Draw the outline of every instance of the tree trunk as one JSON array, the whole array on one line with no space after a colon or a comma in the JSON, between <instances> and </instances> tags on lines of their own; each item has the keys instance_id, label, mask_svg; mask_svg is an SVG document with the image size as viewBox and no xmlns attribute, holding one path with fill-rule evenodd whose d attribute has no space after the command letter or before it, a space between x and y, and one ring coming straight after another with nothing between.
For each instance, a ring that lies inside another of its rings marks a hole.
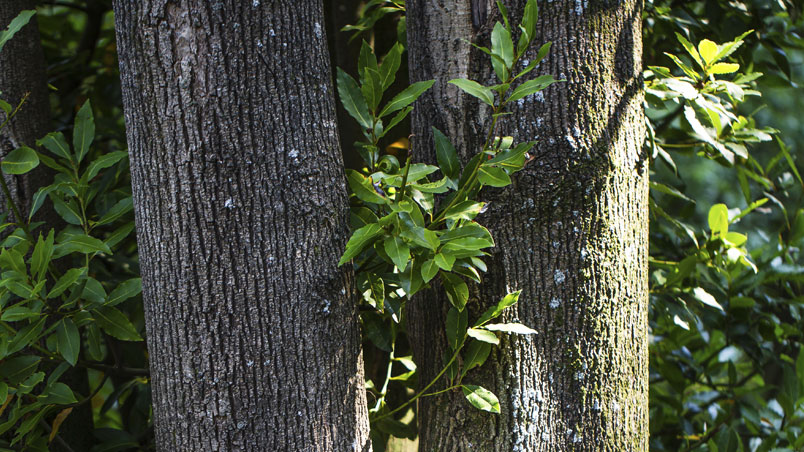
<instances>
[{"instance_id":1,"label":"tree trunk","mask_svg":"<svg viewBox=\"0 0 804 452\"><path fill-rule=\"evenodd\" d=\"M27 94L27 99L23 107L15 117L0 133L0 157L4 157L10 152L23 145L34 147L37 139L42 137L49 131L50 113L47 89L47 77L44 57L35 15L4 47L0 54L0 90L3 100L16 107ZM41 167L23 176L5 176L12 196L23 213L27 212L31 198L38 187L51 182L46 176L45 166ZM4 29L22 11L36 8L32 0L2 0L0 4L0 28ZM6 204L5 197L0 191L0 204L4 210ZM5 113L0 111L0 121L5 120Z\"/></svg>"},{"instance_id":2,"label":"tree trunk","mask_svg":"<svg viewBox=\"0 0 804 452\"><path fill-rule=\"evenodd\" d=\"M336 266L349 234L347 199L337 129L321 2L115 0L114 4L142 273L157 449L168 451L227 450L260 451L370 451L353 270Z\"/></svg>"},{"instance_id":3,"label":"tree trunk","mask_svg":"<svg viewBox=\"0 0 804 452\"><path fill-rule=\"evenodd\" d=\"M467 375L465 382L484 386L499 396L503 414L493 415L471 409L460 391L421 399L419 406L421 451L648 451L647 257L648 249L648 176L644 142L641 66L641 1L604 2L558 1L541 2L535 47L527 57L532 58L541 42L553 41L549 56L528 78L547 73L566 80L517 103L503 122L503 135L513 135L517 141L539 140L532 152L536 158L506 189L487 189L482 196L491 203L489 211L477 219L489 227L497 243L484 284L470 295L471 315L476 315L511 289L523 291L515 312L507 316L536 329L539 335L506 337L482 368ZM437 78L436 88L422 96L413 114L414 154L435 162L430 127L433 123L452 138L464 159L479 151L488 122L489 110L445 81L463 76L488 84L493 76L487 56L469 46L462 38L487 46L494 22L500 19L495 7L479 7L487 2L463 0L447 7L433 0L408 1L409 55L412 81ZM440 337L433 346L432 331L443 331L443 315L434 315L432 306L446 306L445 297L431 293L429 299L417 298L410 309L409 328L423 384L433 377L442 363L445 339ZM514 22L520 21L525 0L505 1Z\"/></svg>"}]
</instances>

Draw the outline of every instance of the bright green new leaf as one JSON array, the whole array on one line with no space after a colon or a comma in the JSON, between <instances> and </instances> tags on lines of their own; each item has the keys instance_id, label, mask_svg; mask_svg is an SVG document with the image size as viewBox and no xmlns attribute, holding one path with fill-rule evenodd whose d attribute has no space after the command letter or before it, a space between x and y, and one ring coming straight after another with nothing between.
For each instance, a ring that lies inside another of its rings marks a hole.
<instances>
[{"instance_id":1,"label":"bright green new leaf","mask_svg":"<svg viewBox=\"0 0 804 452\"><path fill-rule=\"evenodd\" d=\"M733 63L716 63L710 67L707 71L710 74L727 74L736 72L740 68L739 64Z\"/></svg>"},{"instance_id":2,"label":"bright green new leaf","mask_svg":"<svg viewBox=\"0 0 804 452\"><path fill-rule=\"evenodd\" d=\"M75 124L73 131L73 148L76 155L76 161L80 163L87 154L95 136L95 126L93 114L89 100L87 100L76 115Z\"/></svg>"},{"instance_id":3,"label":"bright green new leaf","mask_svg":"<svg viewBox=\"0 0 804 452\"><path fill-rule=\"evenodd\" d=\"M337 87L340 99L344 107L351 116L364 128L372 128L372 120L368 110L366 100L356 82L352 77L340 68L337 68Z\"/></svg>"},{"instance_id":4,"label":"bright green new leaf","mask_svg":"<svg viewBox=\"0 0 804 452\"><path fill-rule=\"evenodd\" d=\"M493 166L482 165L478 171L478 181L482 184L494 187L504 187L511 184L510 176L501 168Z\"/></svg>"},{"instance_id":5,"label":"bright green new leaf","mask_svg":"<svg viewBox=\"0 0 804 452\"><path fill-rule=\"evenodd\" d=\"M80 350L80 335L78 329L74 323L70 318L65 317L58 324L56 331L58 347L58 351L65 360L73 366L77 363Z\"/></svg>"},{"instance_id":6,"label":"bright green new leaf","mask_svg":"<svg viewBox=\"0 0 804 452\"><path fill-rule=\"evenodd\" d=\"M713 235L724 234L728 231L729 220L728 219L728 207L724 204L715 204L710 209L708 215L708 225Z\"/></svg>"},{"instance_id":7,"label":"bright green new leaf","mask_svg":"<svg viewBox=\"0 0 804 452\"><path fill-rule=\"evenodd\" d=\"M468 94L479 99L490 106L494 107L494 102L493 91L489 88L485 87L474 81L466 79L454 79L449 81L449 83L453 84L461 89Z\"/></svg>"},{"instance_id":8,"label":"bright green new leaf","mask_svg":"<svg viewBox=\"0 0 804 452\"><path fill-rule=\"evenodd\" d=\"M474 407L484 411L499 414L500 412L500 406L499 401L493 393L482 387L475 385L462 385L463 392L466 398Z\"/></svg>"},{"instance_id":9,"label":"bright green new leaf","mask_svg":"<svg viewBox=\"0 0 804 452\"><path fill-rule=\"evenodd\" d=\"M404 271L410 259L410 249L406 243L400 238L396 236L386 238L384 242L384 249L394 264L400 271Z\"/></svg>"},{"instance_id":10,"label":"bright green new leaf","mask_svg":"<svg viewBox=\"0 0 804 452\"><path fill-rule=\"evenodd\" d=\"M370 244L381 235L382 227L376 223L371 223L355 231L347 243L345 251L339 262L338 267L349 261L358 255Z\"/></svg>"},{"instance_id":11,"label":"bright green new leaf","mask_svg":"<svg viewBox=\"0 0 804 452\"><path fill-rule=\"evenodd\" d=\"M707 66L714 62L717 55L719 51L718 45L712 41L707 39L701 40L698 45L698 51L702 59Z\"/></svg>"},{"instance_id":12,"label":"bright green new leaf","mask_svg":"<svg viewBox=\"0 0 804 452\"><path fill-rule=\"evenodd\" d=\"M26 146L23 146L12 151L3 159L1 164L3 173L7 174L16 175L25 174L38 166L40 161L39 158L34 150Z\"/></svg>"},{"instance_id":13,"label":"bright green new leaf","mask_svg":"<svg viewBox=\"0 0 804 452\"><path fill-rule=\"evenodd\" d=\"M519 334L521 335L536 334L538 332L524 325L517 323L507 323L503 324L488 324L483 327L490 331L497 331L507 333Z\"/></svg>"},{"instance_id":14,"label":"bright green new leaf","mask_svg":"<svg viewBox=\"0 0 804 452\"><path fill-rule=\"evenodd\" d=\"M97 323L106 333L118 339L125 341L142 341L142 338L128 319L124 314L115 308L111 307L101 306L91 312Z\"/></svg>"},{"instance_id":15,"label":"bright green new leaf","mask_svg":"<svg viewBox=\"0 0 804 452\"><path fill-rule=\"evenodd\" d=\"M434 84L435 80L415 82L397 95L384 107L378 116L382 117L406 107L412 103Z\"/></svg>"},{"instance_id":16,"label":"bright green new leaf","mask_svg":"<svg viewBox=\"0 0 804 452\"><path fill-rule=\"evenodd\" d=\"M436 128L432 126L436 150L436 155L439 166L443 174L455 184L460 175L461 167L457 152L448 137Z\"/></svg>"},{"instance_id":17,"label":"bright green new leaf","mask_svg":"<svg viewBox=\"0 0 804 452\"><path fill-rule=\"evenodd\" d=\"M678 40L693 59L703 70L706 65L702 59L698 51L691 42L688 41L684 36L677 32L675 34Z\"/></svg>"},{"instance_id":18,"label":"bright green new leaf","mask_svg":"<svg viewBox=\"0 0 804 452\"><path fill-rule=\"evenodd\" d=\"M480 341L496 345L499 344L499 340L495 334L490 331L485 330L481 329L471 328L467 330L466 334L471 337L479 341Z\"/></svg>"}]
</instances>

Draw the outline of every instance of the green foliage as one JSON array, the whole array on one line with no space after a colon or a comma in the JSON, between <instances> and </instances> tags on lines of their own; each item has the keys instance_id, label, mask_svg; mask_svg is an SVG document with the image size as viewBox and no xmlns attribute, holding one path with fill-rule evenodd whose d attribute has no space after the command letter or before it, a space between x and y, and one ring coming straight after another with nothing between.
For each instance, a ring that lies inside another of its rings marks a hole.
<instances>
[{"instance_id":1,"label":"green foliage","mask_svg":"<svg viewBox=\"0 0 804 452\"><path fill-rule=\"evenodd\" d=\"M486 267L481 258L494 243L489 231L474 220L486 207L477 197L484 186L505 187L511 184L511 175L524 167L535 142L515 143L512 137L494 136L497 121L509 103L542 90L556 81L551 77L545 76L523 82L512 90L513 81L525 73L514 74L514 68L531 43L536 13L536 1L530 0L521 28L519 45L514 48L511 26L504 14L505 25L497 23L492 34L492 49L485 49L502 84L488 87L471 80L457 79L449 82L491 106L493 120L485 143L475 156L463 165L454 146L445 134L433 127L438 166L412 163L409 155L402 166L394 155L381 155L378 143L411 109L410 105L435 81L415 82L382 106L382 99L398 66L402 47L398 44L378 63L369 45L363 42L358 65L359 82L338 69L338 91L345 108L363 129L364 141L356 143L366 166L361 170L346 170L352 197L352 224L354 231L339 264L353 262L365 303L373 309L362 317L368 338L377 348L390 352L387 375L370 414L375 429L388 430L386 420L426 393L429 388L444 376L449 380L448 390L461 388L470 404L479 409L499 414L500 407L496 396L486 389L461 382L469 370L483 364L490 351L489 344L499 344L498 333L533 334L534 330L518 324L488 324L518 300L519 292L511 293L469 327L467 305L469 298L467 279L480 284ZM396 339L406 300L429 285L443 288L451 305L445 326L449 347L444 366L439 375L422 390L391 411L387 404L389 381L394 380L392 369ZM382 119L396 112L397 116L386 125ZM384 329L392 334L377 334Z\"/></svg>"},{"instance_id":2,"label":"green foliage","mask_svg":"<svg viewBox=\"0 0 804 452\"><path fill-rule=\"evenodd\" d=\"M648 147L655 157L651 186L651 387L651 450L676 451L799 450L802 446L804 367L801 327L801 240L804 235L795 231L802 227L802 182L792 154L781 140L773 141L774 129L758 127L754 118L744 115L745 105L760 94L756 85L766 78L755 70L760 65L778 81L781 67L755 60L742 50L790 43L788 39L765 43L772 32L766 29L748 31L721 45L709 39L692 40L691 31L717 34L716 27L688 21L689 13L705 4L715 14L721 6L723 18L750 17L752 25L763 25L763 9L755 2L746 2L744 11L713 1L689 3L684 12L654 1L647 20L661 27L668 22L686 31L677 35L678 51L665 51L677 70L651 65L646 73L647 113L650 120ZM730 208L720 202L707 208L703 215L695 215L696 195L685 182L685 175L694 170L692 157L715 161L730 177L729 202L745 206Z\"/></svg>"}]
</instances>

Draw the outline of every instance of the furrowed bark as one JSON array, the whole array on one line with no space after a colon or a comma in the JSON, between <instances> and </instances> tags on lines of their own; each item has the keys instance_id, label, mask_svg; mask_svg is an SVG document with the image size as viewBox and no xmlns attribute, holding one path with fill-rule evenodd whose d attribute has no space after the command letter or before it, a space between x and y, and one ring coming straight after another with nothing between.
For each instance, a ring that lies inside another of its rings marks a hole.
<instances>
[{"instance_id":1,"label":"furrowed bark","mask_svg":"<svg viewBox=\"0 0 804 452\"><path fill-rule=\"evenodd\" d=\"M370 451L353 270L336 266L348 237L348 204L336 127L334 102L321 2L115 0L115 11L141 262L153 391L156 441L159 450L330 451Z\"/></svg>"},{"instance_id":2,"label":"furrowed bark","mask_svg":"<svg viewBox=\"0 0 804 452\"><path fill-rule=\"evenodd\" d=\"M648 247L648 170L642 147L644 138L641 67L641 2L629 0L620 2L541 1L536 40L526 59L534 57L539 45L552 40L551 54L525 79L548 73L565 81L515 104L497 135L513 135L517 141L539 140L532 153L537 158L505 189L486 189L483 196L491 208L477 220L489 227L497 242L483 285L470 295L470 320L509 291L523 289L517 309L503 320L523 323L537 330L539 335L506 337L481 370L469 372L464 382L484 386L499 396L503 413L495 416L472 409L459 390L419 401L421 451L648 451L647 257ZM461 38L489 47L489 34L499 15L492 6L484 12L480 2L408 1L409 57L412 81L437 78L435 89L422 96L413 114L414 154L435 163L430 126L435 125L450 136L465 159L479 151L489 119L489 109L445 82L462 76L486 83L493 81L487 56L466 44ZM432 313L448 303L442 295L432 292L412 303L408 325L421 373L419 382L427 383L442 365L445 339L440 336L433 346L433 331L443 331L444 311ZM520 22L525 0L505 1L514 23Z\"/></svg>"}]
</instances>

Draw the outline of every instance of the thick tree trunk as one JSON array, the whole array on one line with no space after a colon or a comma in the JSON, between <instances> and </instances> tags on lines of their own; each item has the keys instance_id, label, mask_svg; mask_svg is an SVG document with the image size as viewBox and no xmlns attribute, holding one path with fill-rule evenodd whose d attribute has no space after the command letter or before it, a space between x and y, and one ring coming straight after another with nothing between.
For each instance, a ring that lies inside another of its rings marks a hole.
<instances>
[{"instance_id":1,"label":"thick tree trunk","mask_svg":"<svg viewBox=\"0 0 804 452\"><path fill-rule=\"evenodd\" d=\"M159 451L229 450L258 451L364 451L370 449L353 271L336 266L348 236L347 198L335 120L334 102L321 2L118 0L114 2L136 215L151 366L156 441Z\"/></svg>"},{"instance_id":2,"label":"thick tree trunk","mask_svg":"<svg viewBox=\"0 0 804 452\"><path fill-rule=\"evenodd\" d=\"M493 415L473 410L458 391L419 401L421 451L648 451L647 259L648 245L648 165L641 147L644 139L641 68L641 1L602 2L556 1L541 3L536 43L554 42L550 55L530 77L545 73L567 80L519 102L505 120L502 134L515 136L518 141L538 140L534 160L506 190L487 190L484 195L492 206L478 221L489 226L497 244L484 285L470 296L474 316L509 290L523 289L513 318L539 331L535 336L505 338L484 367L467 375L466 382L484 386L499 395L503 414ZM465 158L478 151L488 120L489 110L445 82L462 76L488 83L492 78L487 56L469 47L461 38L489 46L489 33L498 16L495 9L479 7L484 1L443 2L430 0L412 0L407 3L411 80L437 79L436 88L422 97L413 115L414 153L435 162L429 128L432 123L451 136ZM442 362L444 338L434 347L431 332L443 330L443 318L433 314L434 299L417 299L412 306L408 325L421 371L420 382L428 382ZM505 2L515 22L520 20L525 0Z\"/></svg>"}]
</instances>

